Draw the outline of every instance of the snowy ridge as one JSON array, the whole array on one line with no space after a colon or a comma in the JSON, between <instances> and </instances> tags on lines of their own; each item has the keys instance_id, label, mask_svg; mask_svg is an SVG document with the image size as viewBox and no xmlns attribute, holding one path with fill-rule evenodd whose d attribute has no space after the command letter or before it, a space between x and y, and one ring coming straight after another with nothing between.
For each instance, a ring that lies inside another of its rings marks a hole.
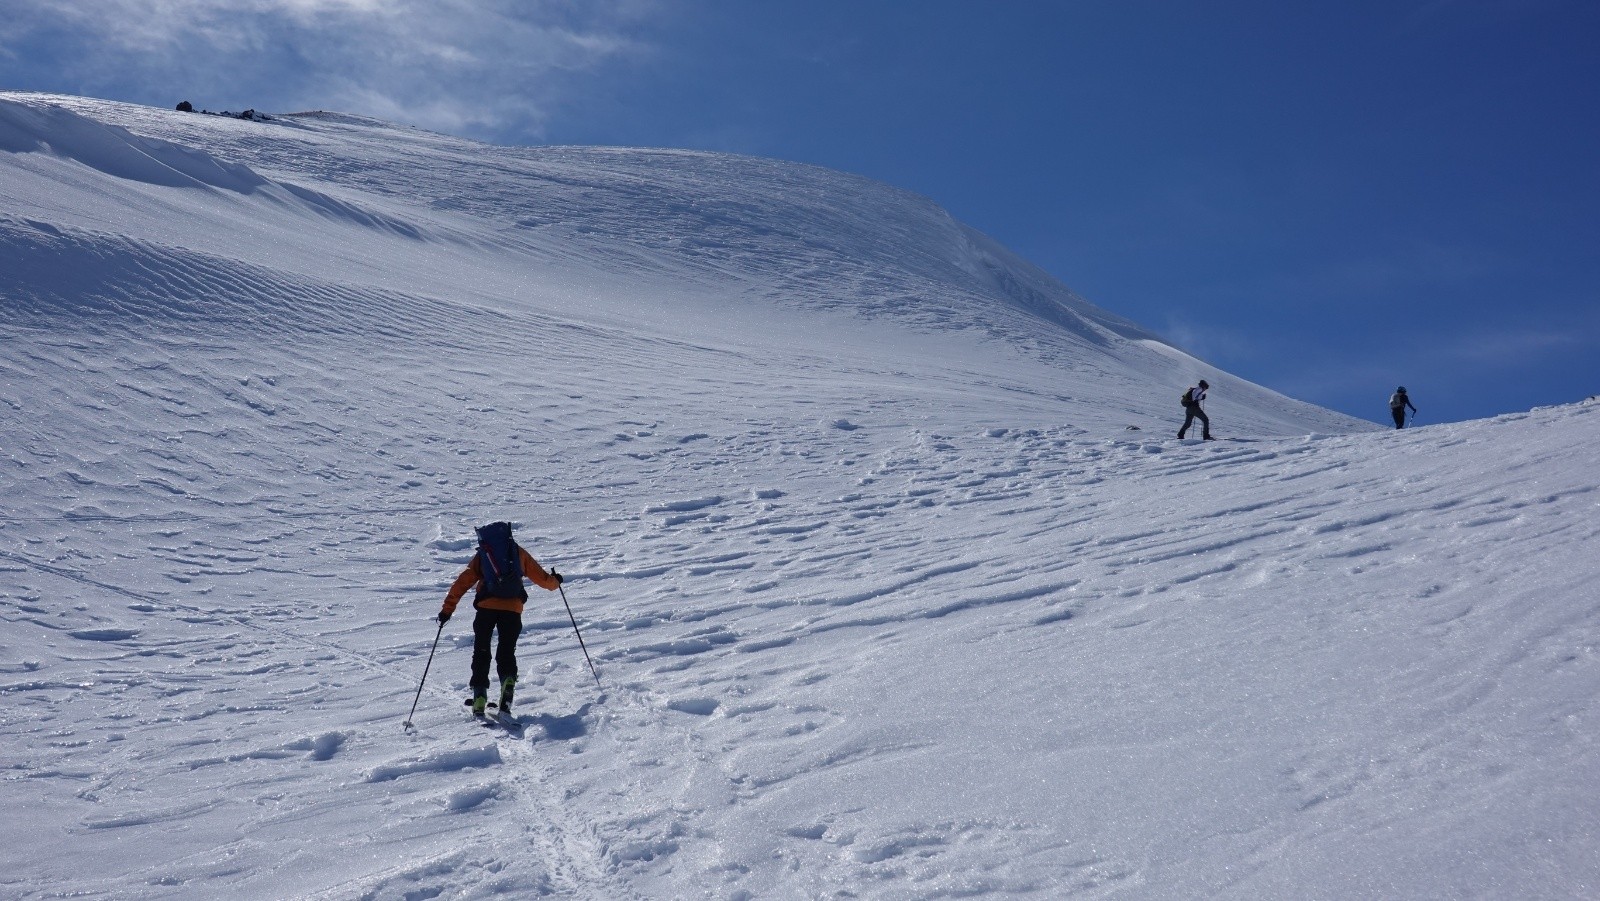
<instances>
[{"instance_id":1,"label":"snowy ridge","mask_svg":"<svg viewBox=\"0 0 1600 901\"><path fill-rule=\"evenodd\" d=\"M920 198L835 173L767 161L665 151L489 147L343 115L303 114L254 123L61 97L0 94L0 473L0 788L9 816L0 830L0 893L9 896L322 898L1297 897L1590 897L1600 877L1596 702L1600 673L1594 403L1393 434L1316 409L1214 371L1082 300ZM409 736L400 730L431 648L443 589L472 555L471 526L499 517L517 521L519 541L559 571L602 678L595 689L559 596L536 591L525 617L517 730L484 730L461 712L472 636L464 613L445 627ZM247 191L118 175L77 149L111 143L266 185ZM1220 442L1176 442L1176 394L1197 374L1212 381Z\"/></svg>"}]
</instances>

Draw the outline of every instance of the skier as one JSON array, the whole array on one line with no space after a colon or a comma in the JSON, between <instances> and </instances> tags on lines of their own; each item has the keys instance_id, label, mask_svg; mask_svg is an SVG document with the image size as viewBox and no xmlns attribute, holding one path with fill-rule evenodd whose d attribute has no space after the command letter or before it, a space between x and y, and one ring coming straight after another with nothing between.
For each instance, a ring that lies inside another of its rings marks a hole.
<instances>
[{"instance_id":1,"label":"skier","mask_svg":"<svg viewBox=\"0 0 1600 901\"><path fill-rule=\"evenodd\" d=\"M468 589L477 587L473 605L476 610L473 626L475 640L471 669L472 707L475 715L481 715L486 711L492 638L498 629L499 637L494 656L501 689L498 706L502 714L509 713L517 677L515 646L522 627L521 616L527 596L523 581L524 576L546 590L555 591L565 581L559 573L546 570L513 540L511 523L497 522L476 529L480 543L476 555L451 585L437 618L442 627L451 617L459 601Z\"/></svg>"},{"instance_id":2,"label":"skier","mask_svg":"<svg viewBox=\"0 0 1600 901\"><path fill-rule=\"evenodd\" d=\"M1207 381L1201 379L1197 385L1188 389L1182 397L1182 403L1186 414L1184 422L1177 434L1178 438L1183 439L1195 419L1199 419L1202 425L1202 440L1215 440L1209 430L1209 419L1202 406L1209 385Z\"/></svg>"},{"instance_id":3,"label":"skier","mask_svg":"<svg viewBox=\"0 0 1600 901\"><path fill-rule=\"evenodd\" d=\"M1401 385L1391 397L1389 405L1396 429L1404 428L1406 417L1406 408L1409 407L1412 413L1416 413L1416 408L1412 405L1405 388Z\"/></svg>"}]
</instances>

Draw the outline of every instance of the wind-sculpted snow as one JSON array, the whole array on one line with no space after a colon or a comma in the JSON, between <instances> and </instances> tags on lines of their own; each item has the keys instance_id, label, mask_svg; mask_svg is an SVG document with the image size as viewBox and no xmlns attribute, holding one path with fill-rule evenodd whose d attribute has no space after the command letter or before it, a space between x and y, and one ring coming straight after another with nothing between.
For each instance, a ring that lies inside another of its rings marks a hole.
<instances>
[{"instance_id":1,"label":"wind-sculpted snow","mask_svg":"<svg viewBox=\"0 0 1600 901\"><path fill-rule=\"evenodd\" d=\"M286 331L326 338L356 332L393 338L416 337L419 323L427 318L448 320L453 313L449 304L387 291L286 279L280 273L245 262L111 235L67 229L32 220L13 220L0 215L0 245L11 255L4 290L16 324L64 332L92 322L103 330L162 331L176 325L214 333L241 330L282 335Z\"/></svg>"},{"instance_id":2,"label":"wind-sculpted snow","mask_svg":"<svg viewBox=\"0 0 1600 901\"><path fill-rule=\"evenodd\" d=\"M1401 433L1366 428L1208 369L1219 442L1176 441L1177 397L1197 361L1092 308L918 198L835 173L720 155L568 148L495 149L353 117L318 113L251 122L33 95L6 95L43 115L41 140L0 160L0 741L0 893L7 897L282 898L1591 897L1599 879L1600 607L1593 602L1600 503L1592 466L1600 406L1590 403ZM525 619L515 720L486 728L464 712L471 611L438 628L444 589L474 554L473 526L499 518L555 570L601 677L592 679L561 595L534 590ZM117 127L409 224L413 235L234 192L130 180L36 148Z\"/></svg>"},{"instance_id":3,"label":"wind-sculpted snow","mask_svg":"<svg viewBox=\"0 0 1600 901\"><path fill-rule=\"evenodd\" d=\"M35 106L0 99L0 150L15 153L41 152L73 161L115 177L165 187L209 187L241 193L250 193L270 183L245 165L223 161L205 152L157 139L139 137L120 127L104 125L57 106Z\"/></svg>"},{"instance_id":4,"label":"wind-sculpted snow","mask_svg":"<svg viewBox=\"0 0 1600 901\"><path fill-rule=\"evenodd\" d=\"M42 155L85 167L115 179L156 187L225 191L238 195L254 195L293 214L308 213L337 222L381 231L390 236L421 240L426 234L407 222L301 186L264 177L248 165L223 159L208 151L162 139L137 135L125 128L96 121L61 106L22 102L0 96L0 152ZM76 188L70 167L64 172L58 170L44 173L48 179Z\"/></svg>"}]
</instances>

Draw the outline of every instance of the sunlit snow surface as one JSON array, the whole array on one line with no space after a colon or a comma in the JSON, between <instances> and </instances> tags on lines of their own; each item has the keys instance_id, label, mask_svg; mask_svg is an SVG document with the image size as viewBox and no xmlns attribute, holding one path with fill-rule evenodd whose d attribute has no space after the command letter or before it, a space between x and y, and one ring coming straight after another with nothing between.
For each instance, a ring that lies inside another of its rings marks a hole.
<instances>
[{"instance_id":1,"label":"sunlit snow surface","mask_svg":"<svg viewBox=\"0 0 1600 901\"><path fill-rule=\"evenodd\" d=\"M0 896L147 898L777 898L874 897L1586 898L1600 894L1600 658L1598 405L1579 405L1395 433L1304 405L1213 370L1081 299L921 198L839 173L772 161L671 151L490 147L348 116L308 114L255 122L40 95L0 94ZM471 526L504 517L543 563L559 570L602 681L591 678L559 596L536 591L528 609L518 730L484 729L462 711L471 634L465 613L446 626L409 734L404 731L446 585L471 557ZM1179 392L1204 375L1219 442L1176 441Z\"/></svg>"}]
</instances>

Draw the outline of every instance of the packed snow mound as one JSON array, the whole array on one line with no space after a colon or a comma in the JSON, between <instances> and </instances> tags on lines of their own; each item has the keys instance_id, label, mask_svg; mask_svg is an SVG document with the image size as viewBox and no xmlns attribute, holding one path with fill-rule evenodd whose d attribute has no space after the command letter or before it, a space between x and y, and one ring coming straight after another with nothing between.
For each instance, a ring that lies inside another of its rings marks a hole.
<instances>
[{"instance_id":1,"label":"packed snow mound","mask_svg":"<svg viewBox=\"0 0 1600 901\"><path fill-rule=\"evenodd\" d=\"M211 189L241 195L256 195L280 206L410 238L422 237L418 231L407 224L313 190L264 177L246 164L226 160L205 149L182 145L157 137L142 136L120 126L103 123L62 106L10 100L0 94L0 152L44 154L59 160L84 166L111 178L162 188ZM114 195L119 191L112 182L101 188Z\"/></svg>"},{"instance_id":2,"label":"packed snow mound","mask_svg":"<svg viewBox=\"0 0 1600 901\"><path fill-rule=\"evenodd\" d=\"M0 100L0 150L16 153L43 152L84 165L115 177L167 187L210 187L246 194L270 183L245 165L223 161L201 150L184 147L165 140L140 137L123 128L102 124L58 106L42 106Z\"/></svg>"}]
</instances>

